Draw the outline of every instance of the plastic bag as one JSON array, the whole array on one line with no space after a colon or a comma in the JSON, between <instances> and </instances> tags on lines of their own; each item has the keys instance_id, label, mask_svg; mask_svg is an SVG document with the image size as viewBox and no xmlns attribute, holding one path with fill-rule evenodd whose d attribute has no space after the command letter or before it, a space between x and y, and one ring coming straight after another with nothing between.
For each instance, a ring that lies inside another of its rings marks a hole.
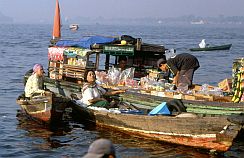
<instances>
[{"instance_id":1,"label":"plastic bag","mask_svg":"<svg viewBox=\"0 0 244 158\"><path fill-rule=\"evenodd\" d=\"M109 85L117 85L119 81L120 73L118 69L114 68L114 66L112 66L108 71L108 81Z\"/></svg>"}]
</instances>

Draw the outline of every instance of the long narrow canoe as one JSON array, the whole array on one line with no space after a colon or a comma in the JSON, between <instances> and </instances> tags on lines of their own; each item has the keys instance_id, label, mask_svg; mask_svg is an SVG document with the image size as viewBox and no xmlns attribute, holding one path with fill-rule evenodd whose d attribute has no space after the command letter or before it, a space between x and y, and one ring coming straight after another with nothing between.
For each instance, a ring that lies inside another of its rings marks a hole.
<instances>
[{"instance_id":1,"label":"long narrow canoe","mask_svg":"<svg viewBox=\"0 0 244 158\"><path fill-rule=\"evenodd\" d=\"M154 140L193 147L198 148L217 151L222 152L227 151L232 145L233 140L237 137L243 126L229 122L227 116L200 116L193 114L183 113L179 115L173 116L168 116L158 115L152 116L141 114L138 115L134 114L119 113L115 113L108 111L96 109L91 109L79 106L74 104L73 109L74 120L80 122L90 125L100 126L104 128L109 128L123 132L128 134L132 134L138 136L150 138Z\"/></svg>"},{"instance_id":2,"label":"long narrow canoe","mask_svg":"<svg viewBox=\"0 0 244 158\"><path fill-rule=\"evenodd\" d=\"M229 50L231 48L232 44L227 44L225 45L215 46L211 46L203 48L190 48L190 51L207 51L222 50Z\"/></svg>"},{"instance_id":3,"label":"long narrow canoe","mask_svg":"<svg viewBox=\"0 0 244 158\"><path fill-rule=\"evenodd\" d=\"M187 112L191 112L196 114L201 115L217 116L224 115L226 116L234 114L239 114L244 113L244 102L239 103L227 102L214 101L198 100L189 100L183 99L182 101L185 107L187 107ZM175 98L171 98L156 96L146 94L142 94L133 92L125 92L127 93L120 94L121 100L125 101L140 107L141 108L149 109L150 110L154 108L163 102L167 102Z\"/></svg>"}]
</instances>

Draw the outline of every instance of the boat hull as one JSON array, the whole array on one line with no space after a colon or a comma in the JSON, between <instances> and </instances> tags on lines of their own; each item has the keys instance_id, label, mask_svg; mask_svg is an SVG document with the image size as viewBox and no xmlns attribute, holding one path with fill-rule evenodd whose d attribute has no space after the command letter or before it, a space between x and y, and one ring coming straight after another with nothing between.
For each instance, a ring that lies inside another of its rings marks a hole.
<instances>
[{"instance_id":1,"label":"boat hull","mask_svg":"<svg viewBox=\"0 0 244 158\"><path fill-rule=\"evenodd\" d=\"M226 44L228 45L215 46L211 47L199 48L191 48L190 51L208 51L223 50L229 50L231 48L232 44Z\"/></svg>"},{"instance_id":2,"label":"boat hull","mask_svg":"<svg viewBox=\"0 0 244 158\"><path fill-rule=\"evenodd\" d=\"M203 149L221 151L219 152L227 151L231 146L234 139L238 134L241 129L241 126L233 124L227 121L227 118L223 116L221 117L203 117L194 115L191 117L160 116L137 115L129 114L114 113L89 109L81 107L77 105L74 110L80 116L78 121L85 121L102 127L114 129L125 133L150 138L154 140L193 147ZM87 117L81 117L82 115Z\"/></svg>"},{"instance_id":3,"label":"boat hull","mask_svg":"<svg viewBox=\"0 0 244 158\"><path fill-rule=\"evenodd\" d=\"M46 96L39 96L31 99L27 99L22 96L24 95L22 95L18 98L16 102L20 106L23 113L29 118L41 124L50 125L58 125L62 123L63 119L63 115L65 111L66 108L68 108L70 99L66 98L62 96L58 96L50 92L51 93L46 94Z\"/></svg>"}]
</instances>

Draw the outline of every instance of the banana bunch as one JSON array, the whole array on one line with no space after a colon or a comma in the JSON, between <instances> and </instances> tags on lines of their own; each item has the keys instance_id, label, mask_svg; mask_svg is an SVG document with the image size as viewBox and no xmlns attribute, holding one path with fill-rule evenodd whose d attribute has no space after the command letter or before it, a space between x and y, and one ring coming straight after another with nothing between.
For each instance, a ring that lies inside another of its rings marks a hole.
<instances>
[{"instance_id":1,"label":"banana bunch","mask_svg":"<svg viewBox=\"0 0 244 158\"><path fill-rule=\"evenodd\" d=\"M240 100L243 94L244 88L244 67L242 67L236 74L234 78L234 86L233 84L234 90L234 97L233 95L232 100L234 103L238 103Z\"/></svg>"}]
</instances>

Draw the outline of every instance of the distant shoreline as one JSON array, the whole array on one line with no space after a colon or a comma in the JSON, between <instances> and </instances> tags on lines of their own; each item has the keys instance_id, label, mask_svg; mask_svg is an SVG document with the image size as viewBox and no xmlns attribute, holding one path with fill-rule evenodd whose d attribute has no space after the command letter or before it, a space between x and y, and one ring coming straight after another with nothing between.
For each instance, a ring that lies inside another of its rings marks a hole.
<instances>
[{"instance_id":1,"label":"distant shoreline","mask_svg":"<svg viewBox=\"0 0 244 158\"><path fill-rule=\"evenodd\" d=\"M231 25L243 25L244 23L244 16L220 16L222 15L215 17L200 17L192 15L187 15L189 16L172 17L166 18L155 17L155 18L150 17L140 18L131 18L133 17L125 18L112 18L98 17L94 18L88 17L75 17L67 19L68 18L62 18L62 21L61 19L63 25L67 24L76 23L82 25L125 25L129 24L138 25L157 25L174 24L178 25L179 24L184 25L199 22L203 25L215 24L224 25L230 24ZM0 13L0 24L7 24L11 23L18 24L51 24L53 23L53 19L49 17L47 17L51 19L30 19L32 20L24 19L26 20L15 19L11 17L8 17Z\"/></svg>"}]
</instances>

